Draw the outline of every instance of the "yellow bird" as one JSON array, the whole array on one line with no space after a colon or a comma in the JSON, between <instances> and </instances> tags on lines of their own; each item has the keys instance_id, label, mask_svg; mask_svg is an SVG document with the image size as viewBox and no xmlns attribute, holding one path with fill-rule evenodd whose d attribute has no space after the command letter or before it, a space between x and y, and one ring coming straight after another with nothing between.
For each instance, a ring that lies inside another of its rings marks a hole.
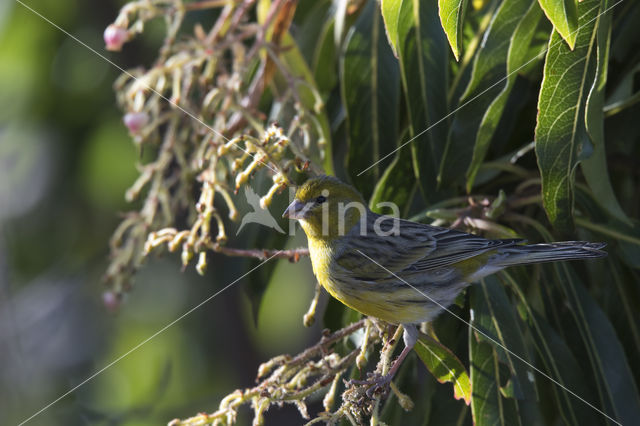
<instances>
[{"instance_id":1,"label":"yellow bird","mask_svg":"<svg viewBox=\"0 0 640 426\"><path fill-rule=\"evenodd\" d=\"M297 191L295 199L283 213L283 217L298 220L307 236L313 271L318 281L332 296L360 313L377 318L389 323L403 325L405 347L388 374L377 383L389 382L418 339L417 325L432 320L455 301L458 294L471 283L510 266L555 261L602 257L607 253L600 250L606 244L577 241L524 245L523 240L513 239L492 240L446 228L432 226L377 214L368 209L362 196L352 187L331 176L323 176L307 180Z\"/></svg>"}]
</instances>

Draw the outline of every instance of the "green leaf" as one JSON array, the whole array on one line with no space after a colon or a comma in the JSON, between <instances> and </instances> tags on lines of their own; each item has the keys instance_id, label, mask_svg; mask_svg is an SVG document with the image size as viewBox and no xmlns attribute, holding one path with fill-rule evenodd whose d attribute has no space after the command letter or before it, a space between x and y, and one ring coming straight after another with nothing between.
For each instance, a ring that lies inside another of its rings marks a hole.
<instances>
[{"instance_id":1,"label":"green leaf","mask_svg":"<svg viewBox=\"0 0 640 426\"><path fill-rule=\"evenodd\" d=\"M617 199L609 177L605 148L604 124L605 87L607 79L611 27L611 13L606 13L601 17L597 30L597 70L586 103L585 124L589 138L584 139L583 144L586 150L592 151L591 155L581 163L581 168L588 185L592 190L596 199L612 216L630 225L630 220L624 212ZM603 0L601 8L605 10L608 6L608 0Z\"/></svg>"},{"instance_id":2,"label":"green leaf","mask_svg":"<svg viewBox=\"0 0 640 426\"><path fill-rule=\"evenodd\" d=\"M626 353L629 358L630 365L637 365L640 361L640 322L636 321L638 303L633 299L634 284L638 281L638 277L634 275L632 271L627 269L613 257L607 258L607 275L610 275L614 284L615 296L611 298L612 302L609 305L609 310L608 314L612 321L612 323L618 330L621 326L628 330L624 334L620 336L621 343L628 349ZM636 382L639 377L636 370Z\"/></svg>"},{"instance_id":3,"label":"green leaf","mask_svg":"<svg viewBox=\"0 0 640 426\"><path fill-rule=\"evenodd\" d=\"M296 9L296 13L292 24L296 26L296 31L292 34L300 51L305 58L306 62L311 66L314 62L314 57L322 42L323 36L326 26L334 22L333 13L331 10L332 2L327 0L321 0L309 4L309 10L300 10L305 8L299 3ZM318 19L321 15L323 19ZM303 12L304 16L300 16Z\"/></svg>"},{"instance_id":4,"label":"green leaf","mask_svg":"<svg viewBox=\"0 0 640 426\"><path fill-rule=\"evenodd\" d=\"M434 339L426 335L421 334L414 348L419 357L427 368L440 383L453 383L455 399L463 399L468 405L471 400L471 385L468 374L464 366L458 358L446 347Z\"/></svg>"},{"instance_id":5,"label":"green leaf","mask_svg":"<svg viewBox=\"0 0 640 426\"><path fill-rule=\"evenodd\" d=\"M596 234L598 239L604 237L608 239L616 240L616 244L611 248L615 249L616 255L625 263L632 268L640 269L640 222L635 219L630 220L629 223L621 221L612 216L610 212L596 200L594 194L582 185L577 185L576 202L581 211L588 212L590 217L588 219L583 217L576 217L575 221L577 226L584 228Z\"/></svg>"},{"instance_id":6,"label":"green leaf","mask_svg":"<svg viewBox=\"0 0 640 426\"><path fill-rule=\"evenodd\" d=\"M619 62L623 63L637 55L637 45L631 41L640 39L640 26L636 24L640 21L640 3L636 2L624 2L621 6L625 9L618 11L615 24L615 29L613 43L611 47L611 54L612 58Z\"/></svg>"},{"instance_id":7,"label":"green leaf","mask_svg":"<svg viewBox=\"0 0 640 426\"><path fill-rule=\"evenodd\" d=\"M363 315L345 305L333 297L329 297L326 306L323 317L323 326L333 331L338 330L361 319Z\"/></svg>"},{"instance_id":8,"label":"green leaf","mask_svg":"<svg viewBox=\"0 0 640 426\"><path fill-rule=\"evenodd\" d=\"M439 122L448 112L447 94L448 78L447 42L438 24L437 10L434 2L420 2L413 0L404 0L400 11L398 25L398 45L402 80L409 118L409 134L412 139L411 146L415 174L418 178L423 196L427 201L434 201L439 198L436 177L448 131L447 122Z\"/></svg>"},{"instance_id":9,"label":"green leaf","mask_svg":"<svg viewBox=\"0 0 640 426\"><path fill-rule=\"evenodd\" d=\"M302 104L307 110L311 112L315 122L315 131L318 138L323 149L323 153L315 152L316 162L323 165L324 173L332 175L334 171L332 156L331 135L326 109L323 104L318 91L314 77L305 60L289 32L284 34L282 44L289 47L284 50L281 56L282 60L286 65L290 73L296 78L304 82L297 85L298 95ZM289 82L278 75L279 86L288 87Z\"/></svg>"},{"instance_id":10,"label":"green leaf","mask_svg":"<svg viewBox=\"0 0 640 426\"><path fill-rule=\"evenodd\" d=\"M347 23L348 18L347 13L348 0L334 0L335 13L334 14L335 19L334 34L334 42L336 46L340 46L342 42L343 37Z\"/></svg>"},{"instance_id":11,"label":"green leaf","mask_svg":"<svg viewBox=\"0 0 640 426\"><path fill-rule=\"evenodd\" d=\"M503 115L503 111L520 68L529 63L535 58L536 51L530 48L542 12L535 1L531 2L526 10L527 1L515 0L505 2L498 12L490 28L489 33L476 57L476 64L485 60L487 64L493 61L487 57L500 58L500 71L505 70L502 60L506 62L506 74L499 77L506 80L497 86L502 88L500 93L491 101L482 117L476 136L471 163L467 172L467 191L470 192L477 174L484 160L494 133ZM479 96L477 86L471 91L467 90L464 97L466 99ZM503 37L510 37L508 51L504 53L504 46L501 46ZM471 88L477 77L474 69L472 76ZM514 29L511 23L514 19L517 24ZM484 78L484 83L493 84Z\"/></svg>"},{"instance_id":12,"label":"green leaf","mask_svg":"<svg viewBox=\"0 0 640 426\"><path fill-rule=\"evenodd\" d=\"M312 3L301 25L298 25L294 34L297 42L298 47L310 67L318 89L324 95L329 93L337 84L337 69L338 49L335 43L334 38L335 15L332 9L332 2L327 0L321 0ZM301 7L300 3L297 8L296 17Z\"/></svg>"},{"instance_id":13,"label":"green leaf","mask_svg":"<svg viewBox=\"0 0 640 426\"><path fill-rule=\"evenodd\" d=\"M502 398L499 387L500 379L498 360L491 345L480 339L476 338L476 333L470 329L469 339L470 376L473 389L471 404L473 422L475 426L511 425L516 423L512 413L505 412L505 407L502 403Z\"/></svg>"},{"instance_id":14,"label":"green leaf","mask_svg":"<svg viewBox=\"0 0 640 426\"><path fill-rule=\"evenodd\" d=\"M520 419L526 419L526 424L542 424L542 419L537 402L537 396L534 384L535 372L530 366L533 362L527 351L523 334L519 326L518 320L512 304L508 298L503 287L494 275L484 279L481 285L475 286L470 289L470 306L472 310L472 319L471 323L475 329L479 329L482 333L478 332L478 338L484 339L493 345L500 361L508 367L511 382L505 391L514 395L514 408ZM475 394L476 390L475 384L472 379L472 385Z\"/></svg>"},{"instance_id":15,"label":"green leaf","mask_svg":"<svg viewBox=\"0 0 640 426\"><path fill-rule=\"evenodd\" d=\"M572 268L566 263L554 265L557 278L554 280L563 293L570 311L575 322L571 324L569 332L577 334L583 342L590 365L590 370L598 384L599 395L601 400L599 408L611 417L622 424L634 424L640 417L640 396L626 357L624 350L609 320L600 307L585 289Z\"/></svg>"},{"instance_id":16,"label":"green leaf","mask_svg":"<svg viewBox=\"0 0 640 426\"><path fill-rule=\"evenodd\" d=\"M390 45L396 57L398 56L398 23L400 8L403 3L403 0L381 0L381 10L387 36Z\"/></svg>"},{"instance_id":17,"label":"green leaf","mask_svg":"<svg viewBox=\"0 0 640 426\"><path fill-rule=\"evenodd\" d=\"M463 23L467 4L467 0L438 0L439 12L440 21L449 41L452 50L456 60L459 60L462 50L462 44L463 38L462 34L463 28Z\"/></svg>"},{"instance_id":18,"label":"green leaf","mask_svg":"<svg viewBox=\"0 0 640 426\"><path fill-rule=\"evenodd\" d=\"M385 164L379 163L371 167L384 154L390 152L396 147L398 123L398 107L400 86L398 64L384 35L382 18L376 9L377 2L368 2L346 37L344 50L341 56L340 77L342 85L342 98L346 109L349 146L347 161L348 172L355 184L367 199L371 194L375 183L381 175Z\"/></svg>"},{"instance_id":19,"label":"green leaf","mask_svg":"<svg viewBox=\"0 0 640 426\"><path fill-rule=\"evenodd\" d=\"M535 51L529 49L542 13L535 1L521 0L505 0L497 10L486 33L481 46L475 57L470 81L460 101L462 107L456 114L447 143L447 147L440 169L440 181L445 184L457 180L466 170L467 180L467 192L471 189L475 178L484 160L494 133L502 117L504 108L516 78L518 69L534 58Z\"/></svg>"},{"instance_id":20,"label":"green leaf","mask_svg":"<svg viewBox=\"0 0 640 426\"><path fill-rule=\"evenodd\" d=\"M595 401L590 389L584 379L584 374L575 358L566 343L548 323L545 319L531 308L527 297L520 289L511 273L502 271L499 276L506 282L510 284L510 288L515 291L520 300L522 316L529 326L537 352L544 365L546 373L561 385L549 381L549 386L557 402L562 418L566 424L579 425L588 424L593 417L593 409L578 399L575 394L588 401Z\"/></svg>"},{"instance_id":21,"label":"green leaf","mask_svg":"<svg viewBox=\"0 0 640 426\"><path fill-rule=\"evenodd\" d=\"M314 50L313 67L313 73L319 90L325 93L330 92L336 85L338 80L336 71L337 67L337 49L334 42L333 35L335 21L332 19L327 21L320 32L318 44Z\"/></svg>"},{"instance_id":22,"label":"green leaf","mask_svg":"<svg viewBox=\"0 0 640 426\"><path fill-rule=\"evenodd\" d=\"M407 149L401 149L396 153L393 161L388 167L376 185L372 196L369 205L372 211L379 213L390 213L383 211L381 203L393 203L404 211L402 212L396 212L403 218L413 198L415 183L411 159L411 151Z\"/></svg>"},{"instance_id":23,"label":"green leaf","mask_svg":"<svg viewBox=\"0 0 640 426\"><path fill-rule=\"evenodd\" d=\"M544 11L546 15L553 25L555 30L566 42L572 51L575 47L577 36L579 23L578 16L578 9L576 6L576 0L538 0L541 7Z\"/></svg>"},{"instance_id":24,"label":"green leaf","mask_svg":"<svg viewBox=\"0 0 640 426\"><path fill-rule=\"evenodd\" d=\"M577 33L576 45L573 51L563 42L557 32L552 33L545 62L544 75L538 103L538 114L536 130L536 153L542 180L543 205L552 224L559 229L567 231L573 227L574 184L575 170L583 150L583 142L587 135L584 121L585 115L585 105L589 90L594 80L597 57L596 34L602 18L599 14L601 10L600 0L584 0L578 7L580 28Z\"/></svg>"},{"instance_id":25,"label":"green leaf","mask_svg":"<svg viewBox=\"0 0 640 426\"><path fill-rule=\"evenodd\" d=\"M421 361L416 357L408 357L403 363L395 377L394 381L403 392L414 402L420 402L412 410L408 412L403 409L394 394L389 396L386 400L380 416L382 421L389 425L398 425L405 424L409 425L418 424L424 424L424 420L429 417L434 409L434 404L441 401L435 401L436 393L442 390L443 386L439 386L435 379L429 375L420 374L420 380L415 380L417 369L423 370L420 365ZM456 403L459 402L451 398L450 391L445 394L443 399ZM456 418L458 413L454 412Z\"/></svg>"},{"instance_id":26,"label":"green leaf","mask_svg":"<svg viewBox=\"0 0 640 426\"><path fill-rule=\"evenodd\" d=\"M606 223L597 223L593 221L582 218L576 218L576 224L580 226L610 238L616 239L619 246L621 258L631 267L640 269L640 222L635 220L631 222L631 226L619 221L611 220Z\"/></svg>"}]
</instances>

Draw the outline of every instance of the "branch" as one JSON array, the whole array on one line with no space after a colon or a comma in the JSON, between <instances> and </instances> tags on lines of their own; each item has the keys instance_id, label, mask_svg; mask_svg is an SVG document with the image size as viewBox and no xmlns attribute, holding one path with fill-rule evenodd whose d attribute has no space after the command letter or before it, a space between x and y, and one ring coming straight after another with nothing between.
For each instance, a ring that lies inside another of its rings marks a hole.
<instances>
[{"instance_id":1,"label":"branch","mask_svg":"<svg viewBox=\"0 0 640 426\"><path fill-rule=\"evenodd\" d=\"M297 262L301 256L309 256L309 250L306 248L301 248L286 250L260 249L240 249L223 246L213 242L208 248L215 252L234 257L245 257L256 258L260 260L264 260L268 258L285 258L292 262Z\"/></svg>"},{"instance_id":2,"label":"branch","mask_svg":"<svg viewBox=\"0 0 640 426\"><path fill-rule=\"evenodd\" d=\"M188 11L201 10L222 7L228 5L228 0L203 0L201 1L192 2L184 5L184 9Z\"/></svg>"},{"instance_id":3,"label":"branch","mask_svg":"<svg viewBox=\"0 0 640 426\"><path fill-rule=\"evenodd\" d=\"M362 328L367 320L363 319L331 334L326 330L320 341L294 357L287 355L280 355L261 365L258 371L255 387L243 390L237 390L223 399L217 411L210 413L202 413L184 420L176 419L170 422L170 426L188 426L211 424L227 424L234 423L237 417L237 410L243 405L252 405L254 412L254 424L259 425L264 423L264 414L270 406L288 403L295 405L305 419L310 419L306 407L306 399L327 387L326 394L333 400L339 378L353 365L361 349L355 348L343 356L333 351L333 345ZM333 418L349 417L349 407L332 414ZM380 341L380 337L377 333L366 343L369 348Z\"/></svg>"}]
</instances>

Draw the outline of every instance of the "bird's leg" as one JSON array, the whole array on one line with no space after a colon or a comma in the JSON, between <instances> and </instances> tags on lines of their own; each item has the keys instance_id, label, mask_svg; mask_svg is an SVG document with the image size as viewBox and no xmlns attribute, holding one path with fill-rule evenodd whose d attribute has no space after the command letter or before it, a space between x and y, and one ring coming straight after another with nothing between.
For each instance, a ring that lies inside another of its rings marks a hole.
<instances>
[{"instance_id":1,"label":"bird's leg","mask_svg":"<svg viewBox=\"0 0 640 426\"><path fill-rule=\"evenodd\" d=\"M404 349L395 361L390 370L388 374L383 377L388 377L387 382L391 381L393 377L406 357L414 347L418 339L419 333L416 326L412 324L407 325L403 325L404 331L403 338L405 345Z\"/></svg>"},{"instance_id":2,"label":"bird's leg","mask_svg":"<svg viewBox=\"0 0 640 426\"><path fill-rule=\"evenodd\" d=\"M402 326L404 330L403 335L403 339L405 344L404 348L398 357L394 362L388 373L383 376L366 380L352 380L351 382L355 384L366 385L372 386L367 392L367 394L370 398L376 390L390 383L404 360L413 348L418 339L419 333L415 324L406 324Z\"/></svg>"}]
</instances>

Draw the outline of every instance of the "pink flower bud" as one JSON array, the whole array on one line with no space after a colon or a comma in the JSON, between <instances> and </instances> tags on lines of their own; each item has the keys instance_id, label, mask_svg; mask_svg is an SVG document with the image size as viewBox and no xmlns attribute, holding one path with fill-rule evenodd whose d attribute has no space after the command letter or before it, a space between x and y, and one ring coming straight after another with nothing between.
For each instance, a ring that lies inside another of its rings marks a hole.
<instances>
[{"instance_id":1,"label":"pink flower bud","mask_svg":"<svg viewBox=\"0 0 640 426\"><path fill-rule=\"evenodd\" d=\"M149 120L149 116L145 113L141 112L135 113L126 113L123 119L124 123L129 130L130 134L138 134L147 124Z\"/></svg>"},{"instance_id":2,"label":"pink flower bud","mask_svg":"<svg viewBox=\"0 0 640 426\"><path fill-rule=\"evenodd\" d=\"M126 29L115 25L116 24L110 24L105 30L103 36L107 50L114 51L120 51L123 45L128 39L128 33Z\"/></svg>"},{"instance_id":3,"label":"pink flower bud","mask_svg":"<svg viewBox=\"0 0 640 426\"><path fill-rule=\"evenodd\" d=\"M120 302L119 298L114 292L110 291L107 291L103 293L103 303L109 312L113 312L117 310L119 306Z\"/></svg>"}]
</instances>

